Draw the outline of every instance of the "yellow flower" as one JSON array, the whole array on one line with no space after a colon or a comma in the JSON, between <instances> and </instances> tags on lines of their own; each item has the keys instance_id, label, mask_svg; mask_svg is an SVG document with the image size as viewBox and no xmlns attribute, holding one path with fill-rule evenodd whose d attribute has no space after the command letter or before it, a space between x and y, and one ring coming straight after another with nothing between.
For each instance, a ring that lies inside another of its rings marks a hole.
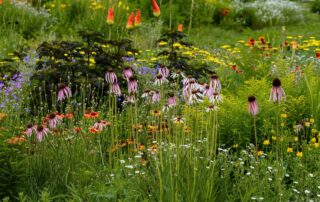
<instances>
[{"instance_id":1,"label":"yellow flower","mask_svg":"<svg viewBox=\"0 0 320 202\"><path fill-rule=\"evenodd\" d=\"M259 150L257 153L258 156L261 156L265 153L261 150Z\"/></svg>"},{"instance_id":2,"label":"yellow flower","mask_svg":"<svg viewBox=\"0 0 320 202\"><path fill-rule=\"evenodd\" d=\"M159 117L161 115L161 111L157 110L153 110L152 112L151 110L151 115L155 117Z\"/></svg>"},{"instance_id":3,"label":"yellow flower","mask_svg":"<svg viewBox=\"0 0 320 202\"><path fill-rule=\"evenodd\" d=\"M287 114L281 114L281 118L287 118Z\"/></svg>"},{"instance_id":4,"label":"yellow flower","mask_svg":"<svg viewBox=\"0 0 320 202\"><path fill-rule=\"evenodd\" d=\"M316 134L317 133L317 129L314 128L311 130L312 134Z\"/></svg>"},{"instance_id":5,"label":"yellow flower","mask_svg":"<svg viewBox=\"0 0 320 202\"><path fill-rule=\"evenodd\" d=\"M302 151L298 151L296 154L297 157L302 157L303 156L303 152Z\"/></svg>"},{"instance_id":6,"label":"yellow flower","mask_svg":"<svg viewBox=\"0 0 320 202\"><path fill-rule=\"evenodd\" d=\"M283 122L281 122L281 127L284 127L285 125L285 123Z\"/></svg>"},{"instance_id":7,"label":"yellow flower","mask_svg":"<svg viewBox=\"0 0 320 202\"><path fill-rule=\"evenodd\" d=\"M310 122L305 122L305 126L308 127L310 127Z\"/></svg>"},{"instance_id":8,"label":"yellow flower","mask_svg":"<svg viewBox=\"0 0 320 202\"><path fill-rule=\"evenodd\" d=\"M61 3L60 8L64 9L66 6L66 4L62 4Z\"/></svg>"},{"instance_id":9,"label":"yellow flower","mask_svg":"<svg viewBox=\"0 0 320 202\"><path fill-rule=\"evenodd\" d=\"M293 152L293 148L292 147L288 147L287 149L287 153L292 153Z\"/></svg>"},{"instance_id":10,"label":"yellow flower","mask_svg":"<svg viewBox=\"0 0 320 202\"><path fill-rule=\"evenodd\" d=\"M84 55L86 53L83 51L79 51L80 54Z\"/></svg>"},{"instance_id":11,"label":"yellow flower","mask_svg":"<svg viewBox=\"0 0 320 202\"><path fill-rule=\"evenodd\" d=\"M238 148L239 145L237 144L235 144L231 147L234 148Z\"/></svg>"},{"instance_id":12,"label":"yellow flower","mask_svg":"<svg viewBox=\"0 0 320 202\"><path fill-rule=\"evenodd\" d=\"M314 147L317 148L319 148L320 144L318 143L314 143Z\"/></svg>"},{"instance_id":13,"label":"yellow flower","mask_svg":"<svg viewBox=\"0 0 320 202\"><path fill-rule=\"evenodd\" d=\"M314 118L310 118L310 123L314 123L315 119L314 121Z\"/></svg>"},{"instance_id":14,"label":"yellow flower","mask_svg":"<svg viewBox=\"0 0 320 202\"><path fill-rule=\"evenodd\" d=\"M295 136L294 139L295 142L298 142L299 140L298 136Z\"/></svg>"},{"instance_id":15,"label":"yellow flower","mask_svg":"<svg viewBox=\"0 0 320 202\"><path fill-rule=\"evenodd\" d=\"M316 142L316 138L314 136L311 140L311 143L315 143Z\"/></svg>"},{"instance_id":16,"label":"yellow flower","mask_svg":"<svg viewBox=\"0 0 320 202\"><path fill-rule=\"evenodd\" d=\"M267 145L267 147L270 143L270 142L267 138L265 141L264 139L263 145Z\"/></svg>"},{"instance_id":17,"label":"yellow flower","mask_svg":"<svg viewBox=\"0 0 320 202\"><path fill-rule=\"evenodd\" d=\"M277 140L277 137L276 136L272 136L272 140Z\"/></svg>"}]
</instances>

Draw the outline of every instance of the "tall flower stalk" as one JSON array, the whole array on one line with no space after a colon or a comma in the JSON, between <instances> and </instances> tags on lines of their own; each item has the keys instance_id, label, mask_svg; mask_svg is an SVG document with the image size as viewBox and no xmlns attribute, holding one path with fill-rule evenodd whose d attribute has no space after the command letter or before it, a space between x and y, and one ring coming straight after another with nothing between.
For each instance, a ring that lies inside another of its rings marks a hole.
<instances>
[{"instance_id":1,"label":"tall flower stalk","mask_svg":"<svg viewBox=\"0 0 320 202\"><path fill-rule=\"evenodd\" d=\"M248 111L253 117L254 134L255 138L255 144L256 152L258 152L258 142L257 133L256 120L256 116L258 113L259 112L258 107L256 100L257 99L253 96L249 96L248 99Z\"/></svg>"}]
</instances>

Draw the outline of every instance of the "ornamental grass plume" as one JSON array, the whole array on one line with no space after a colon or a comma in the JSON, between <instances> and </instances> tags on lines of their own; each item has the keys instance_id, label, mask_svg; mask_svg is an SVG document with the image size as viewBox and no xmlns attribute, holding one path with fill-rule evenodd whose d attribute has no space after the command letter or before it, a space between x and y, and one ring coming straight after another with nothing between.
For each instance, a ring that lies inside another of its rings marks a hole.
<instances>
[{"instance_id":1,"label":"ornamental grass plume","mask_svg":"<svg viewBox=\"0 0 320 202\"><path fill-rule=\"evenodd\" d=\"M272 86L273 84L273 86L271 90L269 100L272 100L274 102L281 102L284 98L285 100L285 93L282 87L281 88L281 83L280 79L276 78L273 81Z\"/></svg>"}]
</instances>

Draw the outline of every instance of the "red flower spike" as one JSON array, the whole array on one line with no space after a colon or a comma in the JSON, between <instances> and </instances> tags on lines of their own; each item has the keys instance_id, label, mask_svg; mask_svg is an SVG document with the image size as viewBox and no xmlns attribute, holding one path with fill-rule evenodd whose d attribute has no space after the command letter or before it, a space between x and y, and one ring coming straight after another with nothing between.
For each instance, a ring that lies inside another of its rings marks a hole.
<instances>
[{"instance_id":1,"label":"red flower spike","mask_svg":"<svg viewBox=\"0 0 320 202\"><path fill-rule=\"evenodd\" d=\"M161 12L160 13L160 9L156 1L157 0L151 0L153 9L153 14L155 17L159 17Z\"/></svg>"},{"instance_id":2,"label":"red flower spike","mask_svg":"<svg viewBox=\"0 0 320 202\"><path fill-rule=\"evenodd\" d=\"M183 32L183 24L179 24L177 29L179 32Z\"/></svg>"},{"instance_id":3,"label":"red flower spike","mask_svg":"<svg viewBox=\"0 0 320 202\"><path fill-rule=\"evenodd\" d=\"M141 24L141 11L140 10L141 9L137 10L135 18L134 25L135 27L139 27Z\"/></svg>"},{"instance_id":4,"label":"red flower spike","mask_svg":"<svg viewBox=\"0 0 320 202\"><path fill-rule=\"evenodd\" d=\"M114 12L113 8L109 8L108 11L108 15L106 17L107 24L111 25L114 24Z\"/></svg>"},{"instance_id":5,"label":"red flower spike","mask_svg":"<svg viewBox=\"0 0 320 202\"><path fill-rule=\"evenodd\" d=\"M129 29L133 29L134 27L134 13L132 12L129 17L127 23L126 28Z\"/></svg>"},{"instance_id":6,"label":"red flower spike","mask_svg":"<svg viewBox=\"0 0 320 202\"><path fill-rule=\"evenodd\" d=\"M320 59L320 52L316 52L316 58Z\"/></svg>"}]
</instances>

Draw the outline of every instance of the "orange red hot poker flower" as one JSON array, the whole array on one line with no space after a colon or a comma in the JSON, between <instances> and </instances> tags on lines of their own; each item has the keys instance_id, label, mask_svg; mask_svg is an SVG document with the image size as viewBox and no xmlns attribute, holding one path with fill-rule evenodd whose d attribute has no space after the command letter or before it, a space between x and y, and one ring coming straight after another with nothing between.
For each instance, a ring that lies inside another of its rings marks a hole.
<instances>
[{"instance_id":1,"label":"orange red hot poker flower","mask_svg":"<svg viewBox=\"0 0 320 202\"><path fill-rule=\"evenodd\" d=\"M159 17L161 12L160 13L160 9L156 1L157 0L151 0L153 9L153 14L155 17Z\"/></svg>"},{"instance_id":2,"label":"orange red hot poker flower","mask_svg":"<svg viewBox=\"0 0 320 202\"><path fill-rule=\"evenodd\" d=\"M141 13L140 9L136 11L136 17L135 15L134 25L135 27L139 27L141 24Z\"/></svg>"},{"instance_id":3,"label":"orange red hot poker flower","mask_svg":"<svg viewBox=\"0 0 320 202\"><path fill-rule=\"evenodd\" d=\"M134 13L132 12L129 17L127 23L126 28L129 29L133 29L134 27Z\"/></svg>"},{"instance_id":4,"label":"orange red hot poker flower","mask_svg":"<svg viewBox=\"0 0 320 202\"><path fill-rule=\"evenodd\" d=\"M114 24L114 12L113 8L109 8L108 11L108 13L106 17L107 24L111 25Z\"/></svg>"}]
</instances>

